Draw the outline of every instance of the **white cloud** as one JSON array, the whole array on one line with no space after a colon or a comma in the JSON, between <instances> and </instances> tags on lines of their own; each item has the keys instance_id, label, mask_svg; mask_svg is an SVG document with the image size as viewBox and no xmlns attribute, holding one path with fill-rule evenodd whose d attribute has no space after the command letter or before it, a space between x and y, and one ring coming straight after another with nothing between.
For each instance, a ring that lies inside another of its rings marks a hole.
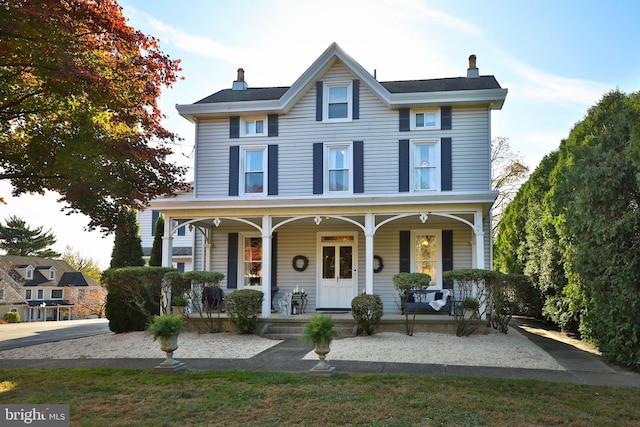
<instances>
[{"instance_id":1,"label":"white cloud","mask_svg":"<svg viewBox=\"0 0 640 427\"><path fill-rule=\"evenodd\" d=\"M597 103L604 93L614 88L608 84L581 79L576 79L559 76L537 69L520 61L512 60L509 65L521 79L518 83L519 89L519 93L528 98L532 99L543 100L549 103L554 103L566 107L577 108L584 110Z\"/></svg>"}]
</instances>

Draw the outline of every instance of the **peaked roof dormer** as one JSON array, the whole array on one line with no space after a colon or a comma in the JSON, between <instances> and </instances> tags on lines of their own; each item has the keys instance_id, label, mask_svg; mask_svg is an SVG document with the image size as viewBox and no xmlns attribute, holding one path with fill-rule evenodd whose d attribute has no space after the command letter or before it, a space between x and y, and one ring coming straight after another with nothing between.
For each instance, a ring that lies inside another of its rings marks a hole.
<instances>
[{"instance_id":1,"label":"peaked roof dormer","mask_svg":"<svg viewBox=\"0 0 640 427\"><path fill-rule=\"evenodd\" d=\"M287 113L315 82L321 79L324 73L337 61L341 61L363 84L367 86L390 108L398 109L416 105L425 106L430 105L463 103L468 104L487 104L493 109L501 109L508 90L501 88L494 76L484 76L460 77L436 79L380 82L342 49L335 41L314 62L290 87L249 88L244 81L244 70L238 69L238 80L234 81L233 88L219 91L192 104L177 104L176 108L182 116L193 122L196 117L221 117L237 114L249 114L253 112L268 113Z\"/></svg>"}]
</instances>

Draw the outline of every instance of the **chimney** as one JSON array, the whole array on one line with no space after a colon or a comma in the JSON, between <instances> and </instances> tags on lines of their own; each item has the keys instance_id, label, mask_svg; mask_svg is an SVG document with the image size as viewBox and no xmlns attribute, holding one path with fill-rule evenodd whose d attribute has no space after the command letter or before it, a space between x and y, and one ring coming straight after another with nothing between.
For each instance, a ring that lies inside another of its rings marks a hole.
<instances>
[{"instance_id":1,"label":"chimney","mask_svg":"<svg viewBox=\"0 0 640 427\"><path fill-rule=\"evenodd\" d=\"M232 89L233 90L244 90L248 89L248 85L247 84L244 80L244 69L240 67L237 71L237 80L233 82Z\"/></svg>"},{"instance_id":2,"label":"chimney","mask_svg":"<svg viewBox=\"0 0 640 427\"><path fill-rule=\"evenodd\" d=\"M475 78L479 77L479 71L476 65L476 55L473 54L469 56L469 67L467 71L467 78Z\"/></svg>"}]
</instances>

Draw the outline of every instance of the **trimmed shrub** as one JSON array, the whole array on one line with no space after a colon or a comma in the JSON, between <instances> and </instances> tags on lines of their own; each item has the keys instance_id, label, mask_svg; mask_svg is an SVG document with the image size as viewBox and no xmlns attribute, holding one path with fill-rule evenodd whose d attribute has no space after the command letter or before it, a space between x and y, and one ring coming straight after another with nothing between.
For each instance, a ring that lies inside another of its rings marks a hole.
<instances>
[{"instance_id":1,"label":"trimmed shrub","mask_svg":"<svg viewBox=\"0 0 640 427\"><path fill-rule=\"evenodd\" d=\"M413 290L418 291L426 290L431 285L431 276L423 273L411 273L403 272L394 275L392 279L395 288L398 293L400 300L400 306L401 310L405 315L405 331L407 335L412 336L415 323L415 319L417 310L413 310L413 316L410 322L408 312L405 308L410 295L409 291Z\"/></svg>"},{"instance_id":2,"label":"trimmed shrub","mask_svg":"<svg viewBox=\"0 0 640 427\"><path fill-rule=\"evenodd\" d=\"M232 292L224 298L225 306L227 312L230 320L237 328L239 334L251 334L255 331L260 314L264 295L262 291L251 289L240 289Z\"/></svg>"},{"instance_id":3,"label":"trimmed shrub","mask_svg":"<svg viewBox=\"0 0 640 427\"><path fill-rule=\"evenodd\" d=\"M375 327L379 322L383 314L383 304L379 295L362 294L353 298L351 303L352 311L352 315L355 320L357 328L357 334L361 334L372 335Z\"/></svg>"},{"instance_id":4,"label":"trimmed shrub","mask_svg":"<svg viewBox=\"0 0 640 427\"><path fill-rule=\"evenodd\" d=\"M6 312L3 317L6 322L9 323L19 323L21 322L20 315L18 312Z\"/></svg>"},{"instance_id":5,"label":"trimmed shrub","mask_svg":"<svg viewBox=\"0 0 640 427\"><path fill-rule=\"evenodd\" d=\"M136 331L144 331L155 315L160 314L160 302L162 295L162 281L165 274L176 270L171 268L161 267L126 267L106 270L102 276L101 282L106 288L108 292L105 307L105 314L109 321L109 327L112 332L117 333Z\"/></svg>"}]
</instances>

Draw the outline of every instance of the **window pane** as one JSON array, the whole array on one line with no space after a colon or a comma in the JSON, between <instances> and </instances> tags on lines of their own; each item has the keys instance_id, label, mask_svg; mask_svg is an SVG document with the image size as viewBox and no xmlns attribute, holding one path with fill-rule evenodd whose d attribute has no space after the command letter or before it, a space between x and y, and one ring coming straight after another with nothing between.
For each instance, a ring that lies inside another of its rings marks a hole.
<instances>
[{"instance_id":1,"label":"window pane","mask_svg":"<svg viewBox=\"0 0 640 427\"><path fill-rule=\"evenodd\" d=\"M335 103L329 105L329 109L328 116L330 118L347 118L348 116L348 104L346 103Z\"/></svg>"},{"instance_id":2,"label":"window pane","mask_svg":"<svg viewBox=\"0 0 640 427\"><path fill-rule=\"evenodd\" d=\"M344 169L348 166L346 165L347 151L347 147L342 147L338 148L329 148L329 169Z\"/></svg>"},{"instance_id":3,"label":"window pane","mask_svg":"<svg viewBox=\"0 0 640 427\"><path fill-rule=\"evenodd\" d=\"M436 236L430 235L421 235L416 236L415 245L415 252L416 272L428 274L431 276L432 283L435 283L437 276L437 241Z\"/></svg>"},{"instance_id":4,"label":"window pane","mask_svg":"<svg viewBox=\"0 0 640 427\"><path fill-rule=\"evenodd\" d=\"M332 247L323 247L323 279L328 279L335 278L335 247L331 246Z\"/></svg>"},{"instance_id":5,"label":"window pane","mask_svg":"<svg viewBox=\"0 0 640 427\"><path fill-rule=\"evenodd\" d=\"M352 279L352 252L353 250L351 246L345 247L339 247L340 255L340 278L345 279Z\"/></svg>"},{"instance_id":6,"label":"window pane","mask_svg":"<svg viewBox=\"0 0 640 427\"><path fill-rule=\"evenodd\" d=\"M263 172L249 172L245 174L245 193L263 193Z\"/></svg>"},{"instance_id":7,"label":"window pane","mask_svg":"<svg viewBox=\"0 0 640 427\"><path fill-rule=\"evenodd\" d=\"M414 178L415 189L424 190L435 189L435 168L416 168Z\"/></svg>"},{"instance_id":8,"label":"window pane","mask_svg":"<svg viewBox=\"0 0 640 427\"><path fill-rule=\"evenodd\" d=\"M349 175L348 170L333 170L329 172L329 191L348 191L349 187L348 183Z\"/></svg>"},{"instance_id":9,"label":"window pane","mask_svg":"<svg viewBox=\"0 0 640 427\"><path fill-rule=\"evenodd\" d=\"M424 127L424 114L422 113L417 113L416 116L416 127Z\"/></svg>"},{"instance_id":10,"label":"window pane","mask_svg":"<svg viewBox=\"0 0 640 427\"><path fill-rule=\"evenodd\" d=\"M255 122L256 134L262 134L263 132L263 121L261 120L259 120Z\"/></svg>"},{"instance_id":11,"label":"window pane","mask_svg":"<svg viewBox=\"0 0 640 427\"><path fill-rule=\"evenodd\" d=\"M249 172L250 171L263 171L263 154L264 154L262 150L258 151L245 151L245 171Z\"/></svg>"},{"instance_id":12,"label":"window pane","mask_svg":"<svg viewBox=\"0 0 640 427\"><path fill-rule=\"evenodd\" d=\"M431 144L426 144L422 145L417 145L415 148L414 165L417 167L428 167L436 165L435 158L435 145Z\"/></svg>"},{"instance_id":13,"label":"window pane","mask_svg":"<svg viewBox=\"0 0 640 427\"><path fill-rule=\"evenodd\" d=\"M245 133L248 135L251 135L255 133L255 123L252 121L247 121L246 124L246 129Z\"/></svg>"},{"instance_id":14,"label":"window pane","mask_svg":"<svg viewBox=\"0 0 640 427\"><path fill-rule=\"evenodd\" d=\"M246 286L252 285L256 286L261 284L262 268L262 238L253 237L251 238L245 238L244 253L244 282Z\"/></svg>"},{"instance_id":15,"label":"window pane","mask_svg":"<svg viewBox=\"0 0 640 427\"><path fill-rule=\"evenodd\" d=\"M428 113L426 114L425 115L425 122L424 126L427 127L435 127L436 125L436 114L434 113Z\"/></svg>"},{"instance_id":16,"label":"window pane","mask_svg":"<svg viewBox=\"0 0 640 427\"><path fill-rule=\"evenodd\" d=\"M329 103L333 103L340 102L346 103L348 101L347 96L347 89L346 85L341 87L330 87L329 90Z\"/></svg>"}]
</instances>

